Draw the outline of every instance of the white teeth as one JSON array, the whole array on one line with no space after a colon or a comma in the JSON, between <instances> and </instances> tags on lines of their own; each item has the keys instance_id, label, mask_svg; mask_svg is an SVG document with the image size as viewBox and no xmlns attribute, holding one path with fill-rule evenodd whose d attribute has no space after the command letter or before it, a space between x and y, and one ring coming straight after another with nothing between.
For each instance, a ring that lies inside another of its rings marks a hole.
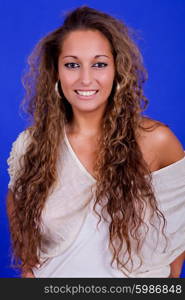
<instances>
[{"instance_id":1,"label":"white teeth","mask_svg":"<svg viewBox=\"0 0 185 300\"><path fill-rule=\"evenodd\" d=\"M97 92L95 91L82 91L78 90L76 91L79 95L86 96L90 96L95 94Z\"/></svg>"}]
</instances>

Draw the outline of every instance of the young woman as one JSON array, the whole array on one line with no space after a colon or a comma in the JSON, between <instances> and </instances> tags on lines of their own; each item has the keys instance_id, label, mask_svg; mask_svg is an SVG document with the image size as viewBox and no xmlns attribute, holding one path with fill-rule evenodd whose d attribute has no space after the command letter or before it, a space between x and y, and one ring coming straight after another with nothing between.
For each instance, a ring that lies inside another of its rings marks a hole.
<instances>
[{"instance_id":1,"label":"young woman","mask_svg":"<svg viewBox=\"0 0 185 300\"><path fill-rule=\"evenodd\" d=\"M84 6L74 10L67 15L62 26L42 39L36 47L29 61L31 70L25 79L29 112L33 119L32 124L17 137L8 159L10 179L7 203L14 258L17 265L22 269L22 277L179 277L184 259L185 241L185 160L182 146L171 130L160 122L144 117L143 112L148 102L143 93L143 84L146 79L146 74L138 48L130 37L128 29L124 23L102 12Z\"/></svg>"}]
</instances>

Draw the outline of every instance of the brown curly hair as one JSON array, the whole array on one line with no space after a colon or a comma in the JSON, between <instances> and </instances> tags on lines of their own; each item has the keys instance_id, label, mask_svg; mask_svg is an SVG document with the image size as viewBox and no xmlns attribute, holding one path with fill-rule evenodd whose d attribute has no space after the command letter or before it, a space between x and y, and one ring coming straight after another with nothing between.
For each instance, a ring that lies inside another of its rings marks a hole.
<instances>
[{"instance_id":1,"label":"brown curly hair","mask_svg":"<svg viewBox=\"0 0 185 300\"><path fill-rule=\"evenodd\" d=\"M159 211L152 187L150 172L144 160L139 146L137 142L137 133L142 123L142 114L148 103L143 92L143 84L147 78L147 73L143 65L142 58L139 50L131 36L129 29L123 22L107 14L86 6L82 6L68 13L62 26L50 33L38 43L28 61L30 68L29 72L24 76L24 85L26 89L26 94L23 103L32 119L32 124L27 128L31 141L22 158L23 166L16 181L13 193L14 203L14 210L9 218L14 257L16 263L22 270L26 270L40 263L38 251L41 247L42 237L40 230L41 214L48 196L52 191L57 180L56 164L58 156L59 143L63 138L63 128L66 123L70 123L73 117L72 108L63 94L63 101L56 95L54 87L58 77L58 60L63 42L68 34L75 30L97 30L104 34L110 43L114 59L116 72L113 86L102 121L102 130L96 162L94 167L96 180L96 200L94 206L95 211L98 202L102 207L101 216L98 212L99 217L106 219L105 210L110 218L109 231L109 244L113 255L111 264L115 261L119 269L128 269L128 261L133 267L132 254L132 240L136 240L136 249L138 253L148 229L143 217L147 206L149 206L151 211L150 221L154 215L165 225L164 215ZM119 82L120 90L115 88ZM152 226L156 226L154 221Z\"/></svg>"}]
</instances>

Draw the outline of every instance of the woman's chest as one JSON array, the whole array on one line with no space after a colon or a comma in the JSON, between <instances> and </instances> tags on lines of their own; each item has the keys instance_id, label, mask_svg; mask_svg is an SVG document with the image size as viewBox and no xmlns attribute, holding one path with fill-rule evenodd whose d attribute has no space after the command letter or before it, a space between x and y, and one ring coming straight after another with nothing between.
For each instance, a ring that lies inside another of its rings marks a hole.
<instances>
[{"instance_id":1,"label":"woman's chest","mask_svg":"<svg viewBox=\"0 0 185 300\"><path fill-rule=\"evenodd\" d=\"M73 152L76 157L87 171L93 178L94 176L94 168L97 152L97 143L95 139L93 138L73 138L69 137L68 140L72 149Z\"/></svg>"}]
</instances>

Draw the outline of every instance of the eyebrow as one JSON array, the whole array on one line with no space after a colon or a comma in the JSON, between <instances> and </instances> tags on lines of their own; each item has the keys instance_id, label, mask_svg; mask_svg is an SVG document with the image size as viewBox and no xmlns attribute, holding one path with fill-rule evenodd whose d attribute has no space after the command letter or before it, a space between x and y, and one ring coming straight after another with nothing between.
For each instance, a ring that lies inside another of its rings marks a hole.
<instances>
[{"instance_id":1,"label":"eyebrow","mask_svg":"<svg viewBox=\"0 0 185 300\"><path fill-rule=\"evenodd\" d=\"M61 58L69 58L70 57L71 58L78 59L78 57L73 55L68 55ZM98 58L104 56L102 57L111 58L109 56L102 54L101 55L97 55L93 58Z\"/></svg>"}]
</instances>

